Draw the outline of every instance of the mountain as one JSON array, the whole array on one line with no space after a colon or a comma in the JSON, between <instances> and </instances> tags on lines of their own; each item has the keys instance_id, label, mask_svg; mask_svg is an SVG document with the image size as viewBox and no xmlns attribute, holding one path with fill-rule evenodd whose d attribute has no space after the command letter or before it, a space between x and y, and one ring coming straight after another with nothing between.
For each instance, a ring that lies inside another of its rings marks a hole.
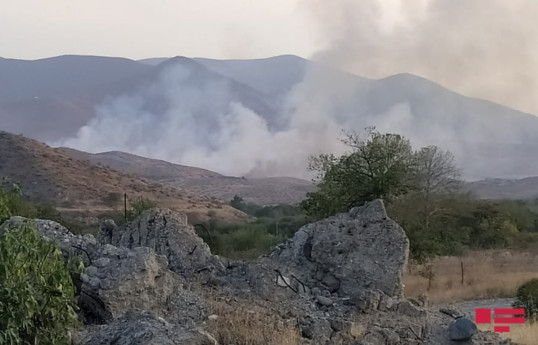
<instances>
[{"instance_id":1,"label":"mountain","mask_svg":"<svg viewBox=\"0 0 538 345\"><path fill-rule=\"evenodd\" d=\"M86 160L64 154L61 150L52 148L40 142L0 130L0 177L7 177L20 184L25 194L32 199L51 202L66 216L93 217L118 209L123 209L122 199L123 193L127 193L129 200L133 200L139 197L149 198L168 208L187 213L191 222L206 221L211 218L228 223L235 223L246 219L245 214L214 198L188 192L184 190L136 176L117 171L105 166L93 164Z\"/></svg>"},{"instance_id":2,"label":"mountain","mask_svg":"<svg viewBox=\"0 0 538 345\"><path fill-rule=\"evenodd\" d=\"M314 190L314 186L310 181L288 177L258 178L249 178L225 176L208 170L170 163L162 160L151 159L122 152L108 152L93 154L68 148L59 148L58 151L77 159L85 160L97 165L106 166L116 170L182 189L194 194L211 196L227 202L231 200L235 195L240 195L245 201L261 205L270 205L283 203L290 204L295 204L303 200L307 192Z\"/></svg>"},{"instance_id":3,"label":"mountain","mask_svg":"<svg viewBox=\"0 0 538 345\"><path fill-rule=\"evenodd\" d=\"M127 59L89 56L76 56L69 55L37 60L0 59L0 130L21 134L44 142L55 142L62 138L75 136L78 130L96 116L96 108L108 100L124 95L134 95L144 88L149 88L172 68L182 68L190 73L185 82L200 88L208 87L213 84L220 83L229 87L229 99L223 100L226 105L233 101L239 101L251 109L269 118L276 112L270 98L261 92L210 70L191 59L180 57L169 59L160 64L153 66ZM157 113L167 106L159 99L151 103L148 111Z\"/></svg>"},{"instance_id":4,"label":"mountain","mask_svg":"<svg viewBox=\"0 0 538 345\"><path fill-rule=\"evenodd\" d=\"M132 103L140 102L141 106L132 113L132 107L122 108L123 103L115 103L111 117L133 113L137 116L151 115L151 121L165 129L170 128L166 121L177 122L173 115L186 107L196 126L201 126L192 141L207 151L216 150L224 144L220 140L232 140L235 132L218 127L238 119L229 117L231 104L239 103L262 118L272 134L287 130L298 108L322 127L326 123L349 130L362 130L368 126L376 126L379 131L403 133L416 146L437 145L454 153L465 177L472 180L496 177L512 179L538 175L538 160L534 159L538 146L538 118L488 101L464 96L424 78L408 74L399 74L376 80L353 75L319 63L294 56L285 55L265 59L245 60L221 60L181 57L148 59L139 61L117 58L66 56L33 61L0 59L0 129L22 134L50 143L56 143L59 139L74 136L79 129L97 116L96 109L129 96ZM145 156L181 158L181 154L164 155L144 143L144 150L133 150L137 143L129 140L127 145L107 149L141 153ZM317 135L315 130L308 135Z\"/></svg>"},{"instance_id":5,"label":"mountain","mask_svg":"<svg viewBox=\"0 0 538 345\"><path fill-rule=\"evenodd\" d=\"M491 179L469 182L465 184L465 188L475 193L479 198L488 199L500 199L523 200L531 200L538 199L538 176L515 180L499 179Z\"/></svg>"}]
</instances>

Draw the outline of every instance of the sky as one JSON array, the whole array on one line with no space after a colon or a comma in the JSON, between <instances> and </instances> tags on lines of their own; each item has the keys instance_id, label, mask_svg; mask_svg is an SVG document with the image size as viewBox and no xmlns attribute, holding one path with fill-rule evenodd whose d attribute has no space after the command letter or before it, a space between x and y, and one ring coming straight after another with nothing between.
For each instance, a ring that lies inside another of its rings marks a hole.
<instances>
[{"instance_id":1,"label":"sky","mask_svg":"<svg viewBox=\"0 0 538 345\"><path fill-rule=\"evenodd\" d=\"M398 73L407 72L428 78L465 95L487 99L538 115L538 2L525 0L219 0L100 0L84 1L62 0L4 0L0 7L0 57L34 59L65 54L84 54L127 57L135 59L178 55L215 58L253 58L292 54L314 59L366 77L379 78Z\"/></svg>"}]
</instances>

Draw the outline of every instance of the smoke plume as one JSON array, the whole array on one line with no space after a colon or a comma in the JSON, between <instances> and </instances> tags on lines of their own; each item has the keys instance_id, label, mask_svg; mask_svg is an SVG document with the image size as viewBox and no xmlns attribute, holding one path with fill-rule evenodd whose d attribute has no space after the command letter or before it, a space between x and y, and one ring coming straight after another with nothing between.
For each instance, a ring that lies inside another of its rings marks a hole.
<instances>
[{"instance_id":1,"label":"smoke plume","mask_svg":"<svg viewBox=\"0 0 538 345\"><path fill-rule=\"evenodd\" d=\"M483 98L523 111L538 114L538 27L535 20L538 15L538 2L522 0L449 0L345 0L339 1L301 0L301 9L308 14L321 48L314 58L365 77L378 78L404 72L422 76L468 96Z\"/></svg>"}]
</instances>

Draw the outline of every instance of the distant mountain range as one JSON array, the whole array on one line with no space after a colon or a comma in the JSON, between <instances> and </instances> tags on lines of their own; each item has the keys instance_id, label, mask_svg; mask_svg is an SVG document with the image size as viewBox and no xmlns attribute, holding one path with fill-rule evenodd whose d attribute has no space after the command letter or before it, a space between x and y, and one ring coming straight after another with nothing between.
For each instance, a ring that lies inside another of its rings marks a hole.
<instances>
[{"instance_id":1,"label":"distant mountain range","mask_svg":"<svg viewBox=\"0 0 538 345\"><path fill-rule=\"evenodd\" d=\"M487 101L463 96L423 78L407 74L400 74L377 80L366 79L314 62L294 56L286 55L266 59L246 60L218 60L182 57L136 61L127 59L86 56L67 56L31 61L0 59L0 129L51 143L63 138L75 136L78 130L95 116L95 108L105 101L118 96L138 92L163 76L171 66L180 66L190 72L187 81L191 86L203 89L216 82L226 84L229 90L224 99L214 100L208 99L201 110L208 118L219 113L232 102L238 102L263 117L272 131L277 132L288 126L289 119L282 115L291 108L289 97L305 80L316 83L321 93L309 100L315 105L319 98L331 97L324 102L322 111L342 128L360 130L373 124L383 131L392 131L406 135L418 146L435 144L452 151L456 156L466 178L479 179L494 177L510 179L538 175L538 117ZM145 102L145 111L158 113L168 106L158 97Z\"/></svg>"}]
</instances>

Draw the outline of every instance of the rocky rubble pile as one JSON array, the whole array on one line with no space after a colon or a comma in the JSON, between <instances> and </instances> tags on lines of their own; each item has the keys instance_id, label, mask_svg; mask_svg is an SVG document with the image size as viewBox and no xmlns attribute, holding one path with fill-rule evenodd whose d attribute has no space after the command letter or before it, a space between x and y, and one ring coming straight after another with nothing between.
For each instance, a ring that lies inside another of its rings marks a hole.
<instances>
[{"instance_id":1,"label":"rocky rubble pile","mask_svg":"<svg viewBox=\"0 0 538 345\"><path fill-rule=\"evenodd\" d=\"M247 306L261 308L280 320L277 324L294 325L301 337L300 344L394 345L399 344L452 344L448 330L455 321L450 315L422 306L403 298L402 273L407 262L409 242L402 228L388 217L382 201L375 201L350 211L304 227L289 241L279 246L269 255L252 262L231 262L212 255L208 247L196 234L184 215L167 210L151 209L136 220L121 227L109 222L103 224L97 240L91 236L76 236L55 222L38 220L34 223L43 237L58 241L66 256L80 255L85 259L87 270L80 277L78 302L86 325L75 337L77 344L216 344L218 339L204 331L208 322L227 315L209 315L208 296L218 296L232 308ZM474 331L461 344L511 344L492 333ZM7 222L25 222L23 218L14 217Z\"/></svg>"}]
</instances>

